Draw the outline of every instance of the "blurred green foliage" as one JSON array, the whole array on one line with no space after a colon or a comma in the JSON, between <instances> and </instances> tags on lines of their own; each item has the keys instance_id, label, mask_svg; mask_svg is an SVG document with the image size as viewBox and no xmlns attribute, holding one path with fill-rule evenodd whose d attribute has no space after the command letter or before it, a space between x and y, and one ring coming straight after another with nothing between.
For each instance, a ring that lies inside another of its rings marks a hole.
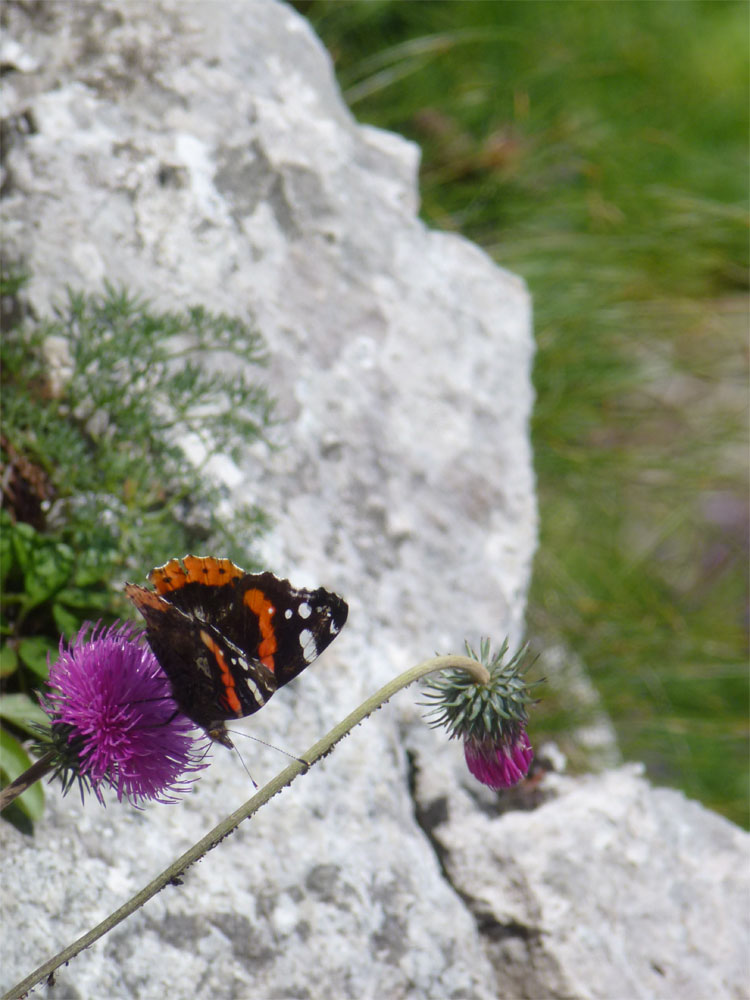
<instances>
[{"instance_id":1,"label":"blurred green foliage","mask_svg":"<svg viewBox=\"0 0 750 1000\"><path fill-rule=\"evenodd\" d=\"M368 0L364 2L297 2L330 50L344 95L359 119L399 132L421 144L423 216L433 226L461 231L526 280L534 298L537 402L532 428L541 508L541 537L528 608L529 632L541 647L560 644L583 662L615 723L625 757L645 760L654 780L675 784L738 822L748 823L747 409L748 143L748 4L736 2L474 2L470 0ZM535 740L552 733L576 760L577 707L550 691L531 726Z\"/></svg>"},{"instance_id":2,"label":"blurred green foliage","mask_svg":"<svg viewBox=\"0 0 750 1000\"><path fill-rule=\"evenodd\" d=\"M137 298L108 286L100 296L72 293L53 318L41 321L24 311L23 278L13 275L2 279L3 316L0 463L3 507L0 511L0 691L0 774L5 782L12 780L31 763L19 740L35 733L32 724L46 720L34 697L56 655L61 636L70 639L87 620L107 622L133 613L121 592L126 576L140 583L150 569L172 557L207 548L247 565L249 547L265 522L262 512L251 506L222 512L226 489L214 485L188 457L183 446L236 458L250 441L263 436L271 418L271 402L253 376L266 357L261 336L238 319L193 308L180 313L159 312ZM41 785L34 785L4 815L18 821L36 819L41 808Z\"/></svg>"}]
</instances>

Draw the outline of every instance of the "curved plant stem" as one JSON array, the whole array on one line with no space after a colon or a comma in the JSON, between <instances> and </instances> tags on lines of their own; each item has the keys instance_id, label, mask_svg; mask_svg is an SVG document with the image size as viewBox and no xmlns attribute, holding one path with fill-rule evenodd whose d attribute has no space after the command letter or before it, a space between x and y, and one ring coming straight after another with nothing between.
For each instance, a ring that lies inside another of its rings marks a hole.
<instances>
[{"instance_id":1,"label":"curved plant stem","mask_svg":"<svg viewBox=\"0 0 750 1000\"><path fill-rule=\"evenodd\" d=\"M36 760L29 768L15 779L7 786L0 791L0 812L6 808L12 801L53 769L56 758L54 751L49 751Z\"/></svg>"},{"instance_id":2,"label":"curved plant stem","mask_svg":"<svg viewBox=\"0 0 750 1000\"><path fill-rule=\"evenodd\" d=\"M16 1000L60 967L96 941L139 908L169 883L179 884L179 878L186 869L201 858L274 796L331 751L335 745L357 725L385 703L398 691L428 674L449 669L462 669L470 673L479 685L489 683L490 676L483 664L465 656L439 656L424 662L403 673L385 685L312 746L299 760L295 760L239 808L219 824L139 892L95 927L58 954L46 962L4 994L2 1000Z\"/></svg>"}]
</instances>

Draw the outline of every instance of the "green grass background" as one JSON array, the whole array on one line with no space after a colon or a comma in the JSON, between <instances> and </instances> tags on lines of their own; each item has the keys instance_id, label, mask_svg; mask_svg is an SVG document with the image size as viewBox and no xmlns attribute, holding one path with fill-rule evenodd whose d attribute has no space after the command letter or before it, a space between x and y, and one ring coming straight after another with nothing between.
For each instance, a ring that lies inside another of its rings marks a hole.
<instances>
[{"instance_id":1,"label":"green grass background","mask_svg":"<svg viewBox=\"0 0 750 1000\"><path fill-rule=\"evenodd\" d=\"M646 761L652 780L677 786L740 823L748 824L748 480L747 475L748 5L744 2L632 2L463 0L317 0L297 3L330 50L344 94L357 117L417 140L423 150L422 215L433 226L462 232L527 281L534 297L537 403L532 428L541 515L541 534L528 610L529 636L541 648L557 646L587 669L614 723L624 757ZM550 684L531 724L533 742L553 735L579 764L574 733L586 715Z\"/></svg>"}]
</instances>

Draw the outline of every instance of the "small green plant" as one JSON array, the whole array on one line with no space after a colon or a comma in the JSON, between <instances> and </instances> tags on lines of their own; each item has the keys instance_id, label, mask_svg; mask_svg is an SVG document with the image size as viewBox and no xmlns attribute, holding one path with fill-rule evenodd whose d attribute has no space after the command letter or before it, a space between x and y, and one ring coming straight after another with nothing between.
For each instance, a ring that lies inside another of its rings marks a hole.
<instances>
[{"instance_id":1,"label":"small green plant","mask_svg":"<svg viewBox=\"0 0 750 1000\"><path fill-rule=\"evenodd\" d=\"M220 454L236 461L248 442L263 436L271 420L271 401L255 378L266 357L262 337L238 318L212 314L199 306L175 313L155 311L147 302L107 285L99 296L72 292L51 320L37 321L24 313L20 296L24 280L16 275L3 280L2 395L0 399L3 508L0 512L0 586L3 594L0 655L1 777L12 779L29 765L19 739L40 714L33 693L47 675L48 655L55 658L61 634L70 640L84 619L109 622L125 612L120 585L128 575L141 579L146 569L179 552L210 548L246 563L249 545L265 523L262 512L251 506L227 516L219 515L227 489L209 484L198 468L202 457ZM31 820L42 807L38 786L18 801Z\"/></svg>"}]
</instances>

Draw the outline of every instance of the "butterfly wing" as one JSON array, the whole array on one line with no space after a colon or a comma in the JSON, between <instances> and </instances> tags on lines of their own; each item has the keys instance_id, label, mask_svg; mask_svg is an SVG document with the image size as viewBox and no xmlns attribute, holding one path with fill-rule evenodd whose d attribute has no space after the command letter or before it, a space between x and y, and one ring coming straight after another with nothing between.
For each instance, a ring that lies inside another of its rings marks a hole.
<instances>
[{"instance_id":1,"label":"butterfly wing","mask_svg":"<svg viewBox=\"0 0 750 1000\"><path fill-rule=\"evenodd\" d=\"M346 621L349 608L339 596L321 588L311 591L297 588L270 573L248 574L227 560L186 556L182 563L176 558L149 574L157 592L128 583L126 593L146 620L148 642L171 682L175 699L181 710L213 738L230 745L223 721L249 715L259 710L276 691L306 668L334 639Z\"/></svg>"}]
</instances>

